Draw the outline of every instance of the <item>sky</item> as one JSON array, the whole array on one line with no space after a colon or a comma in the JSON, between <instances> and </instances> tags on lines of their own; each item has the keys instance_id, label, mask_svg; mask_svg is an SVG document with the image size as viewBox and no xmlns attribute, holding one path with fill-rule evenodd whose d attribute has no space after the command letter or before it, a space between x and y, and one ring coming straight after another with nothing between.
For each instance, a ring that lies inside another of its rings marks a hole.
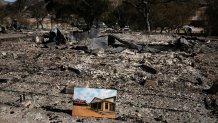
<instances>
[{"instance_id":1,"label":"sky","mask_svg":"<svg viewBox=\"0 0 218 123\"><path fill-rule=\"evenodd\" d=\"M3 0L6 1L11 2L15 2L17 0Z\"/></svg>"},{"instance_id":2,"label":"sky","mask_svg":"<svg viewBox=\"0 0 218 123\"><path fill-rule=\"evenodd\" d=\"M86 100L88 104L89 103L90 103L94 97L96 97L101 98L101 99L110 97L118 95L117 94L117 90L109 89L103 89L87 88L83 88L75 87L74 90L74 94L73 99L77 99Z\"/></svg>"}]
</instances>

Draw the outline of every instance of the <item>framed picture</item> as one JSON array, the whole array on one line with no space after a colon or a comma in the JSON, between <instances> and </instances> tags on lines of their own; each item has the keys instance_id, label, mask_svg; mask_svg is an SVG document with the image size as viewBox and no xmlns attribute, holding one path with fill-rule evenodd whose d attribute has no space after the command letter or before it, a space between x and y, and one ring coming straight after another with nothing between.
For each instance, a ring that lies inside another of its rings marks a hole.
<instances>
[{"instance_id":1,"label":"framed picture","mask_svg":"<svg viewBox=\"0 0 218 123\"><path fill-rule=\"evenodd\" d=\"M82 116L95 117L114 118L115 118L115 110L116 104L117 90L111 89L105 89L89 88L85 88L75 87L74 90L73 102L72 115L75 116Z\"/></svg>"}]
</instances>

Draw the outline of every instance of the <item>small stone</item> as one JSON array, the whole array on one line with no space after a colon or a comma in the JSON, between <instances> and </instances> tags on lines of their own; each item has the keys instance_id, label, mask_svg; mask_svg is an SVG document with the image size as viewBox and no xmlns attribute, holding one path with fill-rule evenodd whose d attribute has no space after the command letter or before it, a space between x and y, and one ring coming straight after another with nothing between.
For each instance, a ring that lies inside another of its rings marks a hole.
<instances>
[{"instance_id":1,"label":"small stone","mask_svg":"<svg viewBox=\"0 0 218 123\"><path fill-rule=\"evenodd\" d=\"M5 52L1 52L3 56L6 56L8 54Z\"/></svg>"},{"instance_id":2,"label":"small stone","mask_svg":"<svg viewBox=\"0 0 218 123\"><path fill-rule=\"evenodd\" d=\"M13 53L14 60L15 59L17 59L19 57L18 54Z\"/></svg>"},{"instance_id":3,"label":"small stone","mask_svg":"<svg viewBox=\"0 0 218 123\"><path fill-rule=\"evenodd\" d=\"M35 41L38 45L39 44L41 43L40 38L41 37L37 36L35 37Z\"/></svg>"},{"instance_id":4,"label":"small stone","mask_svg":"<svg viewBox=\"0 0 218 123\"><path fill-rule=\"evenodd\" d=\"M22 105L27 108L29 108L31 106L32 102L29 100L24 102L23 101Z\"/></svg>"},{"instance_id":5,"label":"small stone","mask_svg":"<svg viewBox=\"0 0 218 123\"><path fill-rule=\"evenodd\" d=\"M171 59L167 59L169 60L166 60L166 62L168 65L172 65L173 61Z\"/></svg>"}]
</instances>

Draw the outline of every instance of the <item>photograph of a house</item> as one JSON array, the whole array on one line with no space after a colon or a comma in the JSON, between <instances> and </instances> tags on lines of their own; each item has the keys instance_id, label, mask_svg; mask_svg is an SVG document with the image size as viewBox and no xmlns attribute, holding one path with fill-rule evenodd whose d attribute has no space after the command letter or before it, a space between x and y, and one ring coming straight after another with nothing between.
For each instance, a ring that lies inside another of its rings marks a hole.
<instances>
[{"instance_id":1,"label":"photograph of a house","mask_svg":"<svg viewBox=\"0 0 218 123\"><path fill-rule=\"evenodd\" d=\"M115 118L115 114L116 100L117 90L109 89L105 89L87 88L83 88L75 87L74 90L73 102L72 115L75 116L81 116L96 117Z\"/></svg>"}]
</instances>

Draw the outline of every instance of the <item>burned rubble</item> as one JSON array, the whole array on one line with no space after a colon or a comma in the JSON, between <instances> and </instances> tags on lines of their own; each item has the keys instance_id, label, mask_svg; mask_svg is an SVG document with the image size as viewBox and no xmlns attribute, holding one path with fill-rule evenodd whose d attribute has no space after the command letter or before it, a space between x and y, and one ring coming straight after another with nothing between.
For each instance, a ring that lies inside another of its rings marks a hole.
<instances>
[{"instance_id":1,"label":"burned rubble","mask_svg":"<svg viewBox=\"0 0 218 123\"><path fill-rule=\"evenodd\" d=\"M1 70L0 79L0 116L7 120L13 118L14 122L19 121L52 122L166 122L217 122L217 85L213 82L216 78L218 72L216 59L217 55L213 52L218 44L214 39L208 44L206 39L202 39L184 36L158 35L148 35L136 33L110 34L96 34L97 30L92 33L87 33L87 38L81 39L73 37L74 42L65 40L64 34L57 28L48 33L38 36L35 40L27 39L17 39L6 41L1 41L0 46L0 72ZM82 87L105 88L112 88L118 90L116 109L117 119L87 118L89 117L71 117L73 86ZM72 35L84 35L77 32ZM39 46L45 44L47 48Z\"/></svg>"}]
</instances>

